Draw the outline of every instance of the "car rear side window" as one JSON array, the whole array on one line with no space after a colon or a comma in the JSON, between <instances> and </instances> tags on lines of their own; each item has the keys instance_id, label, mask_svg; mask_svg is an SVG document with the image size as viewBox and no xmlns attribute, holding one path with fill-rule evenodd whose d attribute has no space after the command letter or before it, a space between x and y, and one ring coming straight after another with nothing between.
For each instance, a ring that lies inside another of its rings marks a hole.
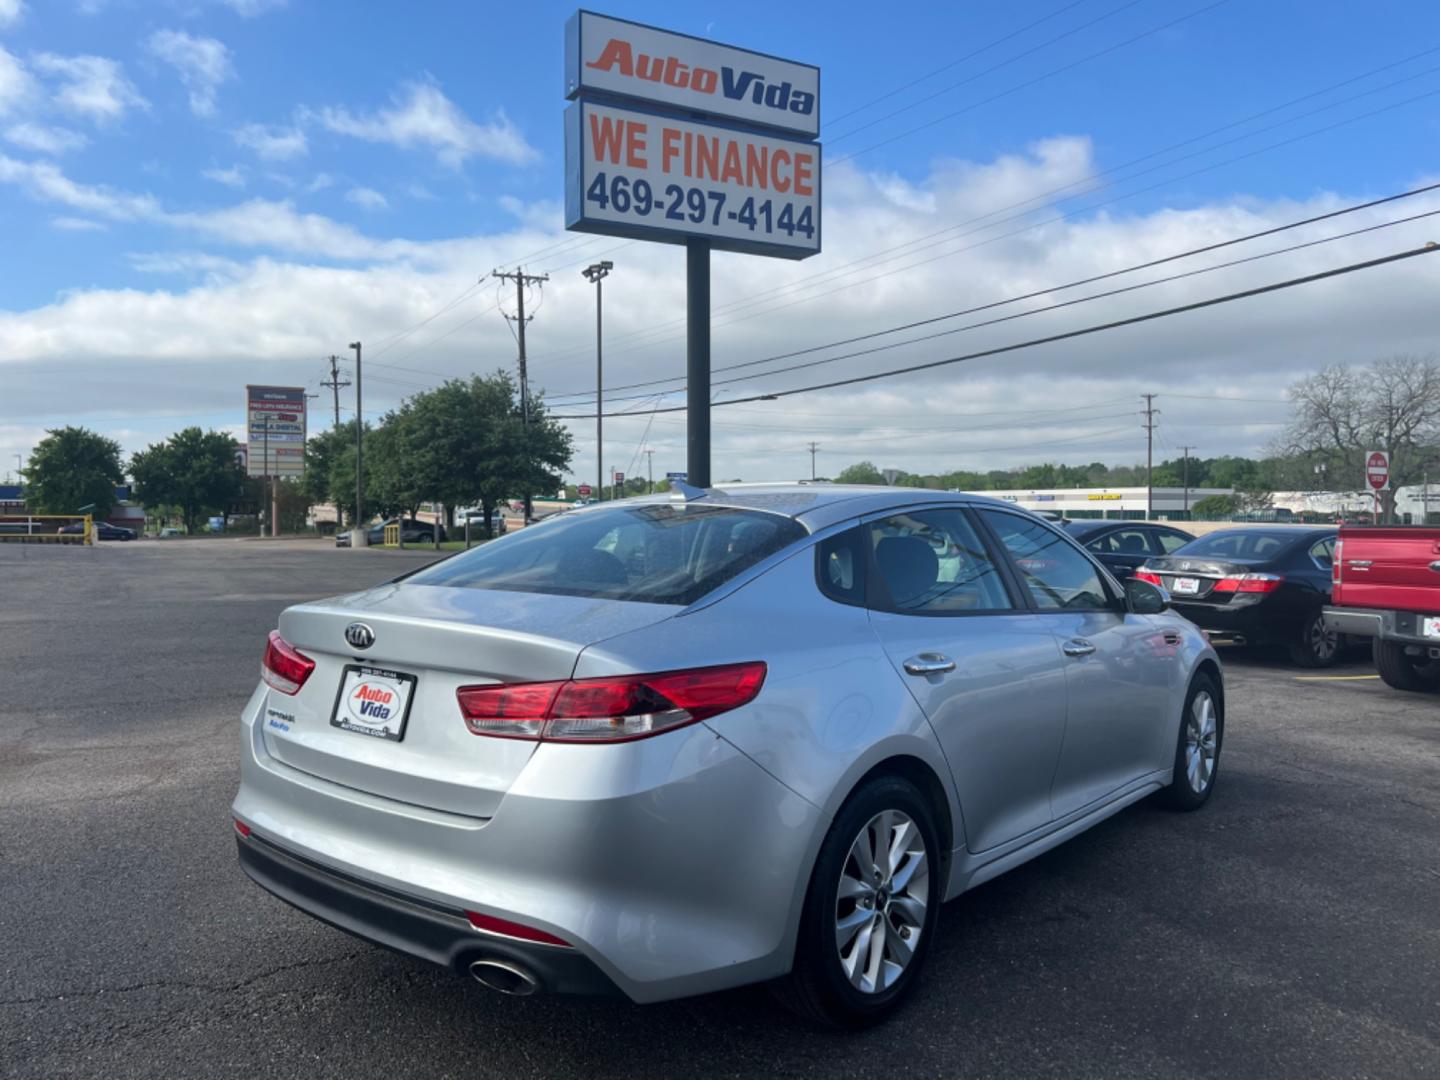
<instances>
[{"instance_id":1,"label":"car rear side window","mask_svg":"<svg viewBox=\"0 0 1440 1080\"><path fill-rule=\"evenodd\" d=\"M1159 546L1159 553L1168 555L1187 543L1191 542L1192 538L1180 532L1167 530L1157 530L1152 534Z\"/></svg>"},{"instance_id":2,"label":"car rear side window","mask_svg":"<svg viewBox=\"0 0 1440 1080\"><path fill-rule=\"evenodd\" d=\"M1053 529L1040 522L1009 513L980 509L980 514L1010 553L1038 608L1046 610L1093 610L1108 608L1108 595L1093 564Z\"/></svg>"},{"instance_id":3,"label":"car rear side window","mask_svg":"<svg viewBox=\"0 0 1440 1080\"><path fill-rule=\"evenodd\" d=\"M1015 606L991 557L965 513L956 509L907 512L869 523L867 530L875 567L889 610L913 614L964 614L1010 610Z\"/></svg>"},{"instance_id":4,"label":"car rear side window","mask_svg":"<svg viewBox=\"0 0 1440 1080\"><path fill-rule=\"evenodd\" d=\"M1145 531L1138 529L1125 529L1108 533L1086 545L1089 550L1102 554L1112 554L1145 556L1151 553Z\"/></svg>"},{"instance_id":5,"label":"car rear side window","mask_svg":"<svg viewBox=\"0 0 1440 1080\"><path fill-rule=\"evenodd\" d=\"M866 600L867 561L862 528L856 527L823 540L817 546L817 582L822 593L837 602L864 607Z\"/></svg>"},{"instance_id":6,"label":"car rear side window","mask_svg":"<svg viewBox=\"0 0 1440 1080\"><path fill-rule=\"evenodd\" d=\"M518 531L407 578L409 584L492 589L676 605L691 604L760 561L809 535L801 524L787 516L722 505L645 504L566 514Z\"/></svg>"}]
</instances>

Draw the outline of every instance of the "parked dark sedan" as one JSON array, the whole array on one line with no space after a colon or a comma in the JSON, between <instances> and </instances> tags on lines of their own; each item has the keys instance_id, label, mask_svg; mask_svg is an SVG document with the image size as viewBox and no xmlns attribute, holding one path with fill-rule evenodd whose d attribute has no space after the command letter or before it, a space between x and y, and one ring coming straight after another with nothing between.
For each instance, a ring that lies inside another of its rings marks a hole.
<instances>
[{"instance_id":1,"label":"parked dark sedan","mask_svg":"<svg viewBox=\"0 0 1440 1080\"><path fill-rule=\"evenodd\" d=\"M1336 528L1279 527L1230 528L1209 533L1166 556L1152 559L1134 576L1169 589L1175 610L1216 637L1285 646L1296 664L1307 667L1326 667L1339 658L1341 639L1325 622L1322 609L1330 599L1332 563L1337 533Z\"/></svg>"},{"instance_id":2,"label":"parked dark sedan","mask_svg":"<svg viewBox=\"0 0 1440 1080\"><path fill-rule=\"evenodd\" d=\"M92 526L94 539L104 541L128 541L137 538L134 530L124 527L115 526L103 521L95 521ZM83 534L85 526L83 522L77 522L65 526L58 530L62 535Z\"/></svg>"},{"instance_id":3,"label":"parked dark sedan","mask_svg":"<svg viewBox=\"0 0 1440 1080\"><path fill-rule=\"evenodd\" d=\"M1122 583L1150 559L1167 555L1195 539L1193 535L1177 528L1140 522L1109 520L1072 520L1065 523L1064 528L1094 555Z\"/></svg>"},{"instance_id":4,"label":"parked dark sedan","mask_svg":"<svg viewBox=\"0 0 1440 1080\"><path fill-rule=\"evenodd\" d=\"M401 541L406 544L433 543L436 526L430 522L415 520L415 521L392 518L372 526L367 531L369 546L381 546L384 542L384 532L387 525L401 524ZM335 547L350 547L350 530L339 530L335 537ZM439 530L441 542L447 540L447 533L444 525L439 525Z\"/></svg>"}]
</instances>

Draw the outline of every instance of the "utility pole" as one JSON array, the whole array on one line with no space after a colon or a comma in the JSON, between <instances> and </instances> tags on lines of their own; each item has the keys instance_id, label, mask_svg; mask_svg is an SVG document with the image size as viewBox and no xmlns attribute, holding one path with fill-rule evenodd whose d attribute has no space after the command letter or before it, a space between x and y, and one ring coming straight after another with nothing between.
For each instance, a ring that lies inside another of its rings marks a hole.
<instances>
[{"instance_id":1,"label":"utility pole","mask_svg":"<svg viewBox=\"0 0 1440 1080\"><path fill-rule=\"evenodd\" d=\"M1188 519L1189 501L1188 462L1189 451L1196 448L1193 446L1182 446L1183 459L1182 474L1183 478L1182 482L1184 487L1184 509Z\"/></svg>"},{"instance_id":2,"label":"utility pole","mask_svg":"<svg viewBox=\"0 0 1440 1080\"><path fill-rule=\"evenodd\" d=\"M653 458L654 450L651 448L646 448L644 452L647 456L648 460L648 470L647 470L649 490L653 493Z\"/></svg>"},{"instance_id":3,"label":"utility pole","mask_svg":"<svg viewBox=\"0 0 1440 1080\"><path fill-rule=\"evenodd\" d=\"M1146 400L1146 407L1145 411L1146 421L1144 425L1147 433L1147 520L1153 519L1153 434L1155 426L1154 415L1160 411L1153 408L1153 400L1156 395L1152 393L1140 395Z\"/></svg>"},{"instance_id":4,"label":"utility pole","mask_svg":"<svg viewBox=\"0 0 1440 1080\"><path fill-rule=\"evenodd\" d=\"M355 373L356 405L356 495L354 529L351 542L352 548L363 545L366 541L360 538L365 535L363 528L363 425L362 390L362 343L358 341L350 343L349 347L355 351L356 367Z\"/></svg>"},{"instance_id":5,"label":"utility pole","mask_svg":"<svg viewBox=\"0 0 1440 1080\"><path fill-rule=\"evenodd\" d=\"M818 448L818 442L812 441L807 444L809 453L811 458L811 479L813 482L816 478L816 455Z\"/></svg>"},{"instance_id":6,"label":"utility pole","mask_svg":"<svg viewBox=\"0 0 1440 1080\"><path fill-rule=\"evenodd\" d=\"M340 381L338 366L339 360L338 356L332 354L329 358L331 369L331 380L321 382L322 387L330 388L333 392L334 402L334 425L338 428L340 424L340 390L351 385L350 381Z\"/></svg>"},{"instance_id":7,"label":"utility pole","mask_svg":"<svg viewBox=\"0 0 1440 1080\"><path fill-rule=\"evenodd\" d=\"M602 350L602 282L614 265L611 261L601 261L588 267L582 272L586 279L594 283L596 288L596 354L597 376L596 417L597 439L597 491L603 499L603 373Z\"/></svg>"},{"instance_id":8,"label":"utility pole","mask_svg":"<svg viewBox=\"0 0 1440 1080\"><path fill-rule=\"evenodd\" d=\"M529 460L529 403L526 346L526 326L528 321L525 314L524 297L526 285L541 284L549 280L548 275L526 275L519 267L513 272L494 271L491 276L499 280L513 280L516 286L517 300L517 314L513 317L517 324L518 360L522 413L522 427L525 443L527 476L524 487L524 518L526 525L531 521L533 506L528 476ZM507 320L513 318L501 310Z\"/></svg>"}]
</instances>

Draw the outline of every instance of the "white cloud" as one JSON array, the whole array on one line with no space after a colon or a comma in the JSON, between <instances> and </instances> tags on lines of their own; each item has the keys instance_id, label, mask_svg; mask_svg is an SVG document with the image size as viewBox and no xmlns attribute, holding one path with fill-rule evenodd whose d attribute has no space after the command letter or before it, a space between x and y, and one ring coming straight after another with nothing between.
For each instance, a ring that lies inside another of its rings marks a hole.
<instances>
[{"instance_id":1,"label":"white cloud","mask_svg":"<svg viewBox=\"0 0 1440 1080\"><path fill-rule=\"evenodd\" d=\"M308 150L308 141L304 131L297 127L283 127L251 123L235 130L232 134L237 144L251 150L264 160L275 161L289 160L305 155Z\"/></svg>"},{"instance_id":2,"label":"white cloud","mask_svg":"<svg viewBox=\"0 0 1440 1080\"><path fill-rule=\"evenodd\" d=\"M348 191L345 196L346 200L360 207L371 210L387 208L389 203L383 194L373 189L366 187L355 187Z\"/></svg>"},{"instance_id":3,"label":"white cloud","mask_svg":"<svg viewBox=\"0 0 1440 1080\"><path fill-rule=\"evenodd\" d=\"M67 231L104 231L108 228L105 224L89 219L70 216L58 216L51 219L51 225L56 228Z\"/></svg>"},{"instance_id":4,"label":"white cloud","mask_svg":"<svg viewBox=\"0 0 1440 1080\"><path fill-rule=\"evenodd\" d=\"M247 180L244 173L239 165L234 165L228 169L211 168L201 172L202 177L233 188L245 188Z\"/></svg>"},{"instance_id":5,"label":"white cloud","mask_svg":"<svg viewBox=\"0 0 1440 1080\"><path fill-rule=\"evenodd\" d=\"M134 257L135 267L164 277L140 287L78 289L33 310L0 312L0 426L154 411L154 380L164 377L166 418L127 423L141 447L197 417L235 418L235 385L320 377L295 368L296 357L329 355L350 340L377 342L433 315L475 282L476 268L523 265L552 275L529 336L532 376L550 398L593 389L594 293L579 271L621 241L566 234L555 204L521 205L502 231L426 243L376 238L284 202L257 199L219 210L179 213L151 204L143 221L206 251ZM808 440L819 441L822 475L863 459L904 469L988 468L1048 460L1132 463L1144 457L1139 392L1160 392L1157 454L1188 444L1201 456L1257 451L1284 418L1283 387L1326 362L1434 350L1430 313L1440 284L1439 254L1392 267L1120 330L845 389L715 409L715 473L757 479L809 476ZM969 352L1195 300L1412 246L1427 238L1423 224L1397 228L1149 289L773 377L718 368L1043 289L1329 210L1359 199L1339 192L1293 201L1240 196L1122 215L1092 213L1061 221L1046 198L1033 218L1012 221L1009 205L1057 187L1092 184L1096 168L1084 139L978 164L948 162L895 197L886 179L842 167L826 177L825 252L801 263L718 253L713 260L715 388L720 401ZM683 253L670 245L625 245L606 284L606 368L612 385L673 377L683 342ZM367 400L379 411L443 379L512 364L513 344L489 284L365 366ZM649 402L617 400L643 389L616 393L613 407L635 409L635 417L606 419L607 463L625 469L642 439L655 448L655 471L684 467L684 414L648 414ZM121 202L107 213L62 203L124 196L98 187L68 190L47 174L63 212L110 222L148 206ZM929 334L1099 291L1099 285L925 327ZM1393 205L1299 232L1297 241L1392 219ZM594 473L593 421L575 421L577 474ZM1440 195L1408 200L1405 214L1440 207ZM263 258L232 262L232 244L266 252ZM787 363L828 360L840 350L824 350ZM1222 393L1259 402L1188 400ZM1208 265L1216 256L1177 263L1176 270ZM1117 279L1116 286L1160 275L1158 271ZM17 175L0 157L0 181ZM32 192L46 177L24 173Z\"/></svg>"},{"instance_id":6,"label":"white cloud","mask_svg":"<svg viewBox=\"0 0 1440 1080\"><path fill-rule=\"evenodd\" d=\"M147 49L152 55L173 67L188 91L191 110L196 116L209 117L216 113L216 93L220 85L235 75L227 47L215 38L193 36L183 31L158 30L148 38Z\"/></svg>"},{"instance_id":7,"label":"white cloud","mask_svg":"<svg viewBox=\"0 0 1440 1080\"><path fill-rule=\"evenodd\" d=\"M24 0L0 0L0 28L9 27L19 22L23 15L25 10Z\"/></svg>"},{"instance_id":8,"label":"white cloud","mask_svg":"<svg viewBox=\"0 0 1440 1080\"><path fill-rule=\"evenodd\" d=\"M0 183L9 183L20 187L34 198L120 221L129 221L155 218L160 212L159 204L151 196L130 194L101 185L88 185L73 181L56 166L48 162L25 162L0 154Z\"/></svg>"},{"instance_id":9,"label":"white cloud","mask_svg":"<svg viewBox=\"0 0 1440 1080\"><path fill-rule=\"evenodd\" d=\"M117 120L130 108L148 109L149 104L124 74L122 64L111 59L89 55L65 57L52 53L41 53L34 57L33 64L40 72L57 77L62 84L55 96L55 102L62 109L101 122Z\"/></svg>"},{"instance_id":10,"label":"white cloud","mask_svg":"<svg viewBox=\"0 0 1440 1080\"><path fill-rule=\"evenodd\" d=\"M30 122L22 122L9 126L4 133L5 139L18 147L38 153L54 156L83 148L89 140L83 135L65 128Z\"/></svg>"},{"instance_id":11,"label":"white cloud","mask_svg":"<svg viewBox=\"0 0 1440 1080\"><path fill-rule=\"evenodd\" d=\"M536 160L538 154L504 113L498 109L489 123L479 124L471 120L432 82L408 82L392 98L392 106L367 114L356 114L343 107L328 107L315 114L322 125L333 132L373 142L385 143L402 148L422 147L433 151L441 162L452 167L460 167L469 157L477 156L518 164Z\"/></svg>"},{"instance_id":12,"label":"white cloud","mask_svg":"<svg viewBox=\"0 0 1440 1080\"><path fill-rule=\"evenodd\" d=\"M0 116L5 116L31 97L35 91L35 84L25 66L16 56L0 45Z\"/></svg>"}]
</instances>

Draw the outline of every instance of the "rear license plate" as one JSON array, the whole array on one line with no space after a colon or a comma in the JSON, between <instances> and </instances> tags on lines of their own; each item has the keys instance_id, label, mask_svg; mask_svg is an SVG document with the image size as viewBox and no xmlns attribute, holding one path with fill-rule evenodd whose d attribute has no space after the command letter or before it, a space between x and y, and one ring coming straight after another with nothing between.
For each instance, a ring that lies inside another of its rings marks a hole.
<instances>
[{"instance_id":1,"label":"rear license plate","mask_svg":"<svg viewBox=\"0 0 1440 1080\"><path fill-rule=\"evenodd\" d=\"M1423 636L1431 638L1440 638L1440 616L1432 616L1430 617L1422 617L1422 632Z\"/></svg>"},{"instance_id":2,"label":"rear license plate","mask_svg":"<svg viewBox=\"0 0 1440 1080\"><path fill-rule=\"evenodd\" d=\"M1198 593L1200 585L1199 579L1191 577L1178 577L1174 579L1174 587L1172 591L1177 594L1184 594L1193 595Z\"/></svg>"},{"instance_id":3,"label":"rear license plate","mask_svg":"<svg viewBox=\"0 0 1440 1080\"><path fill-rule=\"evenodd\" d=\"M346 665L331 721L332 726L363 735L397 741L402 739L417 680L415 676L393 670L362 665Z\"/></svg>"}]
</instances>

